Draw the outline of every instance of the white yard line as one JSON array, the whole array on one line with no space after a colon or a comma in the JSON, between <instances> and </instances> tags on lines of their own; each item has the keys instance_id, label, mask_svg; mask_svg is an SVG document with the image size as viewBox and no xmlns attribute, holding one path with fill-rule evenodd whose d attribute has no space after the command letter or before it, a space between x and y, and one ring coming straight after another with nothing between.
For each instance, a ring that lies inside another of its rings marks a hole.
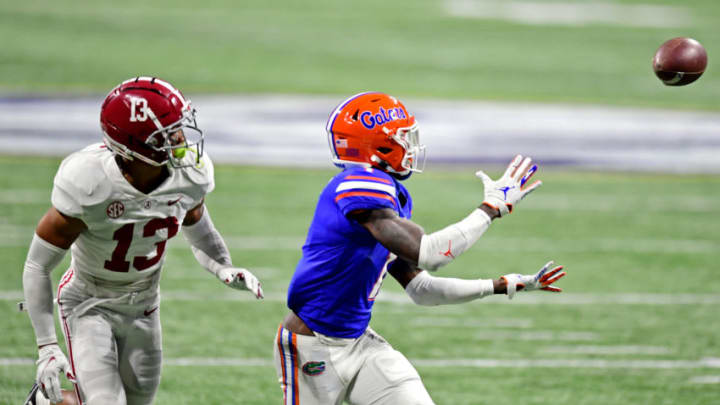
<instances>
[{"instance_id":1,"label":"white yard line","mask_svg":"<svg viewBox=\"0 0 720 405\"><path fill-rule=\"evenodd\" d=\"M576 331L564 332L559 332L546 330L518 331L493 330L491 331L482 331L472 335L476 340L491 341L499 340L508 341L562 341L596 341L601 340L597 334L592 332L580 332Z\"/></svg>"},{"instance_id":2,"label":"white yard line","mask_svg":"<svg viewBox=\"0 0 720 405\"><path fill-rule=\"evenodd\" d=\"M573 305L640 305L667 306L690 305L720 305L720 294L669 294L635 293L602 294L586 293L572 293L552 294L531 293L522 294L511 301L504 296L499 296L488 297L468 305ZM200 292L185 290L174 290L162 289L162 300L167 301L255 301L249 294L233 291L223 293L213 292ZM378 302L382 304L392 304L415 305L406 294L386 291L381 291L378 297ZM19 290L0 291L0 301L19 301L23 299L23 292ZM286 298L286 292L278 291L267 291L265 295L265 301L285 303Z\"/></svg>"},{"instance_id":3,"label":"white yard line","mask_svg":"<svg viewBox=\"0 0 720 405\"><path fill-rule=\"evenodd\" d=\"M690 26L693 20L688 8L674 6L664 6L645 4L619 4L611 2L594 0L579 2L555 1L526 1L518 0L514 1L498 0L445 0L444 5L447 12L452 16L464 18L495 19L534 25L563 25L578 26L594 24L660 28Z\"/></svg>"},{"instance_id":4,"label":"white yard line","mask_svg":"<svg viewBox=\"0 0 720 405\"><path fill-rule=\"evenodd\" d=\"M604 346L593 346L579 345L577 346L552 346L541 348L537 353L548 354L582 354L605 355L663 355L673 353L668 347L658 346L648 346L634 345L614 346L610 345Z\"/></svg>"},{"instance_id":5,"label":"white yard line","mask_svg":"<svg viewBox=\"0 0 720 405\"><path fill-rule=\"evenodd\" d=\"M524 237L496 237L488 236L477 243L473 248L481 251L500 252L504 251L511 252L517 252L519 247L526 252L580 253L614 252L670 254L683 253L717 253L720 249L720 243L708 240L628 238L581 238L571 239Z\"/></svg>"},{"instance_id":6,"label":"white yard line","mask_svg":"<svg viewBox=\"0 0 720 405\"><path fill-rule=\"evenodd\" d=\"M623 195L576 194L544 195L537 192L523 207L523 211L530 210L573 212L622 212L629 205L640 207L642 212L663 212L696 213L720 212L720 207L717 203L717 199L712 197L692 195L661 196L661 195L630 197Z\"/></svg>"},{"instance_id":7,"label":"white yard line","mask_svg":"<svg viewBox=\"0 0 720 405\"><path fill-rule=\"evenodd\" d=\"M443 328L510 328L527 329L533 326L533 319L510 318L468 319L464 318L432 317L422 316L424 317L414 317L410 322L412 325L417 326Z\"/></svg>"},{"instance_id":8,"label":"white yard line","mask_svg":"<svg viewBox=\"0 0 720 405\"><path fill-rule=\"evenodd\" d=\"M16 366L35 365L35 359L29 358L0 358L0 366Z\"/></svg>"},{"instance_id":9,"label":"white yard line","mask_svg":"<svg viewBox=\"0 0 720 405\"><path fill-rule=\"evenodd\" d=\"M409 359L415 366L429 368L465 367L478 368L549 368L553 369L564 368L623 369L693 369L720 368L720 359L714 358L706 358L698 360L615 360L593 359L481 359ZM274 365L273 360L268 358L221 358L192 357L188 358L163 358L163 366L200 367L270 367ZM31 358L0 358L0 366L33 366L36 362ZM715 383L720 376L703 376L701 380L698 376L698 383Z\"/></svg>"},{"instance_id":10,"label":"white yard line","mask_svg":"<svg viewBox=\"0 0 720 405\"><path fill-rule=\"evenodd\" d=\"M617 238L604 238L556 239L532 237L495 237L489 234L472 248L476 250L491 252L516 252L519 246L526 252L583 253L614 252L669 254L702 254L717 253L720 249L720 243L709 240L677 239ZM292 250L299 251L304 242L305 238L301 236L237 236L225 235L225 241L232 250L261 250L265 251ZM34 232L33 227L5 224L0 221L0 247L27 247ZM179 238L172 240L167 249L188 249L187 244Z\"/></svg>"},{"instance_id":11,"label":"white yard line","mask_svg":"<svg viewBox=\"0 0 720 405\"><path fill-rule=\"evenodd\" d=\"M0 204L39 204L41 203L50 204L50 195L51 191L49 187L47 190L31 189L5 189L0 192Z\"/></svg>"},{"instance_id":12,"label":"white yard line","mask_svg":"<svg viewBox=\"0 0 720 405\"><path fill-rule=\"evenodd\" d=\"M697 195L656 195L645 198L635 198L622 195L576 194L555 194L551 196L539 194L533 196L531 203L524 204L523 210L538 211L587 212L616 212L624 209L629 205L642 206L642 212L672 212L697 213L720 212L720 208L715 198ZM5 189L0 191L0 204L50 204L50 189L45 190L33 189ZM236 204L235 199L212 196L208 200L220 204Z\"/></svg>"},{"instance_id":13,"label":"white yard line","mask_svg":"<svg viewBox=\"0 0 720 405\"><path fill-rule=\"evenodd\" d=\"M707 358L699 360L615 360L593 359L528 359L524 360L480 359L421 359L411 360L413 364L419 367L463 367L486 368L588 368L611 369L679 369L720 368L720 359L714 358Z\"/></svg>"},{"instance_id":14,"label":"white yard line","mask_svg":"<svg viewBox=\"0 0 720 405\"><path fill-rule=\"evenodd\" d=\"M720 384L720 375L704 375L702 376L695 376L690 378L688 382L692 384Z\"/></svg>"}]
</instances>

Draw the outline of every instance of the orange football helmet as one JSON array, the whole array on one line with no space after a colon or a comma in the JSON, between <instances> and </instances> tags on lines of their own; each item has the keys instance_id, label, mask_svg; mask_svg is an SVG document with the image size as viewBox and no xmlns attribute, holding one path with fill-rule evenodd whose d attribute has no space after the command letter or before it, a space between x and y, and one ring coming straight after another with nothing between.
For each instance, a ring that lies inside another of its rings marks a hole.
<instances>
[{"instance_id":1,"label":"orange football helmet","mask_svg":"<svg viewBox=\"0 0 720 405\"><path fill-rule=\"evenodd\" d=\"M407 178L414 172L421 172L424 161L425 146L419 143L419 131L414 116L408 113L404 105L394 97L378 92L368 92L355 95L342 102L330 115L326 127L333 163L341 168L347 165L359 165L378 168L401 179ZM422 153L422 164L419 165L419 158Z\"/></svg>"}]
</instances>

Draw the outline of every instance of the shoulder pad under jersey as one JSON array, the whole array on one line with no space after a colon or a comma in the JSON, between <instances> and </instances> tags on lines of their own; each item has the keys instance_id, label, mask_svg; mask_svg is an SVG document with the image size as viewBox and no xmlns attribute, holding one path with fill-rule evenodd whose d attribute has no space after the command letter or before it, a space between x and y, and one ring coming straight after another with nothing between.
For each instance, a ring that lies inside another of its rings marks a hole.
<instances>
[{"instance_id":1,"label":"shoulder pad under jersey","mask_svg":"<svg viewBox=\"0 0 720 405\"><path fill-rule=\"evenodd\" d=\"M202 194L199 199L213 190L215 186L214 177L214 166L209 156L205 150L198 163L188 167L182 168L184 175L190 182L192 184L198 188L198 192ZM196 156L194 152L189 149L185 158L195 162Z\"/></svg>"},{"instance_id":2,"label":"shoulder pad under jersey","mask_svg":"<svg viewBox=\"0 0 720 405\"><path fill-rule=\"evenodd\" d=\"M52 197L53 205L64 213L70 215L82 214L76 210L82 207L94 205L102 202L108 198L112 192L112 186L103 166L103 159L112 158L112 153L99 145L93 145L78 152L73 153L63 160L54 179L54 187Z\"/></svg>"}]
</instances>

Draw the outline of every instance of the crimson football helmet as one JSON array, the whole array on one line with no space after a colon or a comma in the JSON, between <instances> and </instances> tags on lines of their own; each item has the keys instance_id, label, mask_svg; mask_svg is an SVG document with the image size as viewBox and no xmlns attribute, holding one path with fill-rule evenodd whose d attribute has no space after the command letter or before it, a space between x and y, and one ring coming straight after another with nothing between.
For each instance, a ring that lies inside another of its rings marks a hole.
<instances>
[{"instance_id":1,"label":"crimson football helmet","mask_svg":"<svg viewBox=\"0 0 720 405\"><path fill-rule=\"evenodd\" d=\"M109 92L102 105L100 117L101 127L104 133L104 144L113 152L129 160L137 159L151 165L160 166L170 163L174 167L187 167L198 163L203 151L204 136L196 122L196 111L180 91L165 81L152 77L137 77L125 81ZM184 159L187 150L194 150L194 159Z\"/></svg>"},{"instance_id":2,"label":"crimson football helmet","mask_svg":"<svg viewBox=\"0 0 720 405\"><path fill-rule=\"evenodd\" d=\"M340 167L348 165L359 165L378 168L402 179L409 177L412 172L421 172L424 161L425 146L420 144L418 127L413 115L409 114L403 104L395 98L386 94L377 92L367 92L352 96L340 104L329 117L326 128L333 163ZM419 165L419 158L422 153L422 161Z\"/></svg>"}]
</instances>

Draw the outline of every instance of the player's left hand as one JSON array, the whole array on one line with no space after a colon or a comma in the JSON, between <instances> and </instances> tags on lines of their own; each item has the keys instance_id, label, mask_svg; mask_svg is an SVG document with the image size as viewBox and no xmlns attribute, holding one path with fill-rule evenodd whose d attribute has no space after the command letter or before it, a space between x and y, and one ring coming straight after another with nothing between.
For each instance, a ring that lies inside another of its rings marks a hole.
<instances>
[{"instance_id":1,"label":"player's left hand","mask_svg":"<svg viewBox=\"0 0 720 405\"><path fill-rule=\"evenodd\" d=\"M538 289L553 292L561 292L562 289L551 285L567 274L563 270L563 266L557 266L553 268L554 262L550 261L534 275L508 274L500 278L506 282L508 299L512 299L516 292L521 290L530 291Z\"/></svg>"},{"instance_id":2,"label":"player's left hand","mask_svg":"<svg viewBox=\"0 0 720 405\"><path fill-rule=\"evenodd\" d=\"M248 290L254 294L257 299L262 299L264 296L260 281L248 270L243 268L226 267L217 272L217 276L220 280L230 287L242 290Z\"/></svg>"},{"instance_id":3,"label":"player's left hand","mask_svg":"<svg viewBox=\"0 0 720 405\"><path fill-rule=\"evenodd\" d=\"M57 343L53 343L44 346L39 349L39 354L37 364L37 371L36 380L43 395L53 403L60 403L63 399L59 375L65 375L69 380L74 381L74 377L67 359Z\"/></svg>"},{"instance_id":4,"label":"player's left hand","mask_svg":"<svg viewBox=\"0 0 720 405\"><path fill-rule=\"evenodd\" d=\"M487 174L482 171L477 171L475 175L482 180L484 185L484 199L483 204L487 205L497 210L501 217L511 213L516 205L529 194L542 185L542 181L536 181L531 184L527 184L530 179L537 170L537 165L531 165L532 159L528 157L517 155L510 163L502 177L497 180L492 180Z\"/></svg>"}]
</instances>

